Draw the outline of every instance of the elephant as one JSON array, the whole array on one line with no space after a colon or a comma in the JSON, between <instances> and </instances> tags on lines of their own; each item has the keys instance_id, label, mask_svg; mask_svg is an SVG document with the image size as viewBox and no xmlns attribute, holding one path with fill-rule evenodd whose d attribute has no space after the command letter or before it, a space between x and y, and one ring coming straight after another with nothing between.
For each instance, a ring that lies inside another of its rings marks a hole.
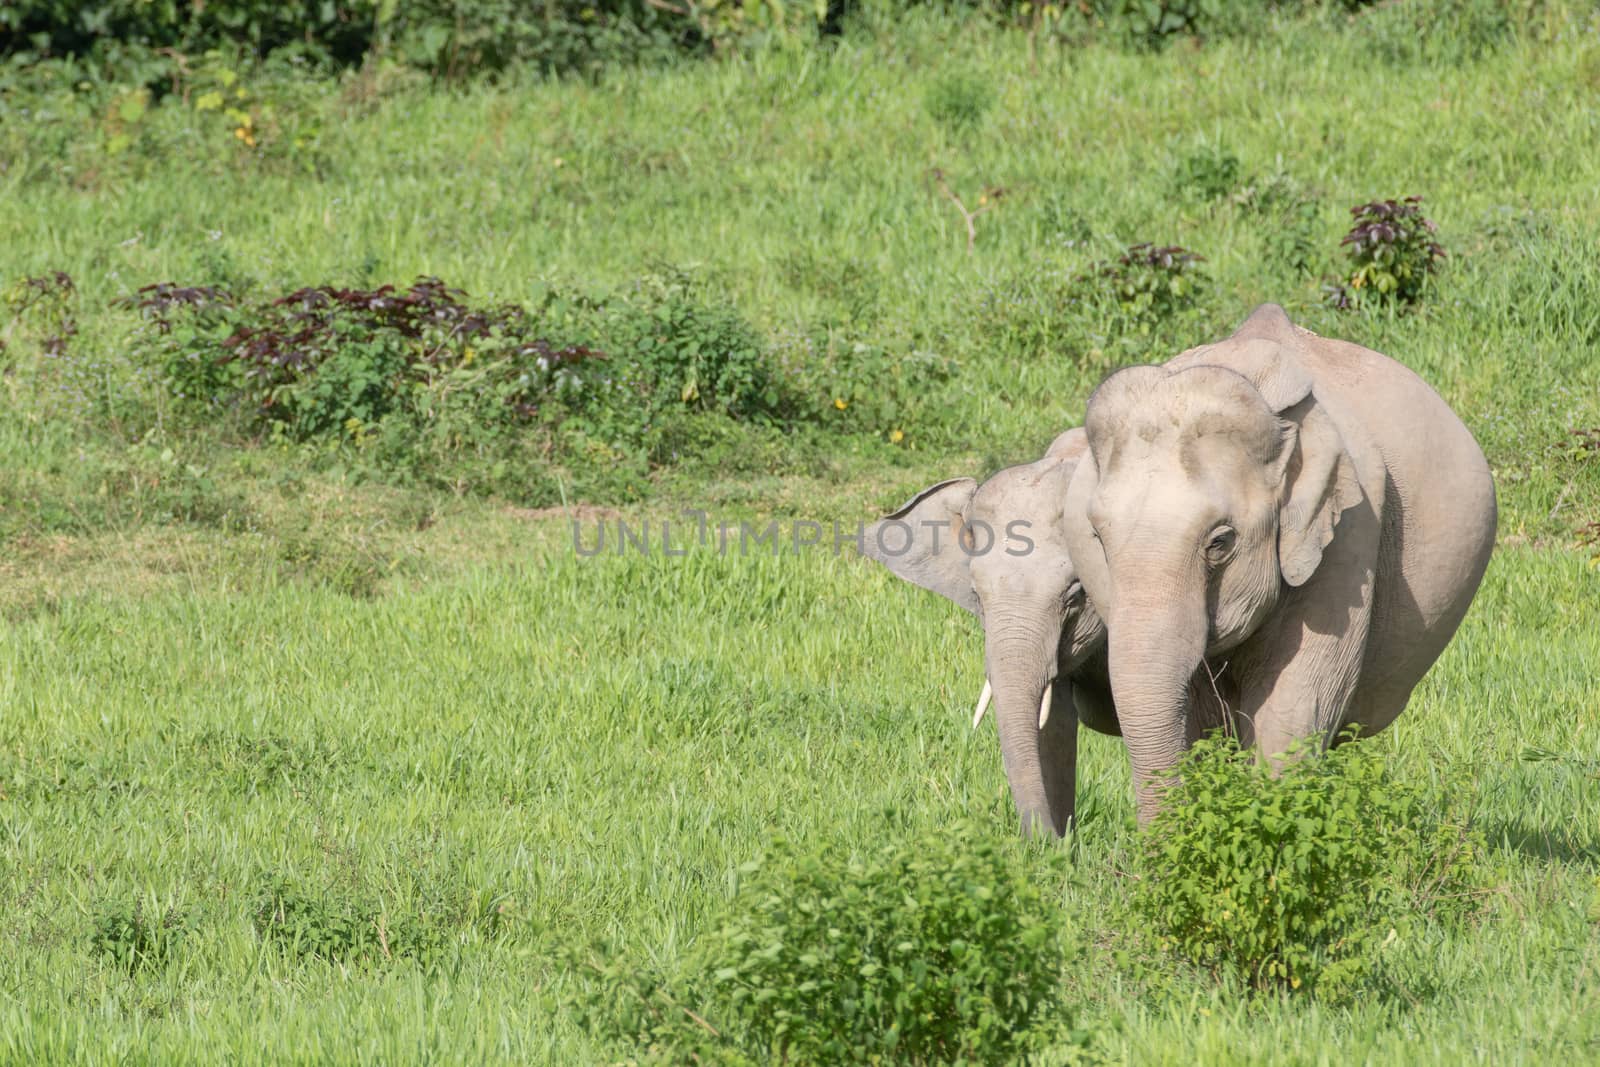
<instances>
[{"instance_id":1,"label":"elephant","mask_svg":"<svg viewBox=\"0 0 1600 1067\"><path fill-rule=\"evenodd\" d=\"M1492 475L1478 443L1441 397L1410 369L1376 352L1296 327L1281 307L1264 303L1224 341L1187 350L1166 364L1125 368L1110 375L1091 394L1086 411L1087 452L1074 469L1064 510L1067 546L1091 605L1106 624L1109 682L1134 778L1140 824L1158 812L1171 768L1195 735L1194 677L1205 678L1240 738L1276 767L1297 740L1339 744L1351 726L1362 735L1379 732L1394 720L1462 622L1484 574L1494 543L1498 507Z\"/></svg>"},{"instance_id":2,"label":"elephant","mask_svg":"<svg viewBox=\"0 0 1600 1067\"><path fill-rule=\"evenodd\" d=\"M1061 511L1070 479L1087 446L1081 427L1060 435L1041 460L1000 470L981 485L969 477L943 481L928 488L865 533L861 551L912 583L942 595L981 618L985 633L985 680L972 724L977 728L992 696L1006 774L1024 834L1065 833L1074 816L1078 721L1102 733L1118 733L1104 662L1104 628L1087 601L1064 543L1065 525Z\"/></svg>"}]
</instances>

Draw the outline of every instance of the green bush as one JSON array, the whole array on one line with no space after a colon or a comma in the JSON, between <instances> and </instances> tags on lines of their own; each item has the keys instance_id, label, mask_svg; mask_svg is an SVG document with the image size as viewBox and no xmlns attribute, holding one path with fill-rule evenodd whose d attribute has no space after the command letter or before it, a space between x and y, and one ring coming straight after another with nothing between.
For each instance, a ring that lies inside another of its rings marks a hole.
<instances>
[{"instance_id":1,"label":"green bush","mask_svg":"<svg viewBox=\"0 0 1600 1067\"><path fill-rule=\"evenodd\" d=\"M1194 963L1237 976L1258 988L1310 989L1331 997L1345 995L1374 967L1383 944L1420 917L1459 918L1473 909L1486 844L1453 794L1438 801L1392 771L1371 749L1350 744L1288 761L1277 775L1228 738L1199 741L1180 763L1161 812L1143 834L1142 868L1133 903L1161 946Z\"/></svg>"},{"instance_id":2,"label":"green bush","mask_svg":"<svg viewBox=\"0 0 1600 1067\"><path fill-rule=\"evenodd\" d=\"M131 972L162 965L172 958L188 930L189 920L185 912L173 905L164 907L140 897L130 900L118 900L102 904L95 918L90 944L96 954L124 970Z\"/></svg>"},{"instance_id":3,"label":"green bush","mask_svg":"<svg viewBox=\"0 0 1600 1067\"><path fill-rule=\"evenodd\" d=\"M232 409L246 425L299 441L344 433L358 436L394 416L448 424L452 433L537 420L546 406L618 441L635 439L654 415L682 409L757 423L795 414L789 388L773 371L762 336L731 307L704 302L686 279L649 280L621 299L568 301L554 295L535 311L517 305L481 306L437 279L422 278L407 289L308 287L271 299L243 300L214 287L147 286L126 302L144 312L154 328L144 333L174 397L205 409ZM585 341L552 340L571 330L583 334Z\"/></svg>"},{"instance_id":4,"label":"green bush","mask_svg":"<svg viewBox=\"0 0 1600 1067\"><path fill-rule=\"evenodd\" d=\"M747 37L776 32L814 32L824 12L816 4L797 0L736 0L690 5L630 0L549 0L536 6L512 0L422 0L413 4L386 0L211 0L206 4L163 0L100 0L89 6L70 0L20 0L0 7L1 55L15 53L26 59L93 55L158 90L184 69L181 57L216 48L246 48L258 56L289 51L324 67L351 67L372 56L389 56L448 80L524 67L558 73L591 71L605 65L716 51Z\"/></svg>"},{"instance_id":5,"label":"green bush","mask_svg":"<svg viewBox=\"0 0 1600 1067\"><path fill-rule=\"evenodd\" d=\"M221 0L201 4L175 0L95 0L91 4L72 0L13 0L0 9L0 27L11 32L14 43L4 51L24 50L43 55L83 54L98 45L132 43L191 52L226 43L249 43L262 53L289 44L306 44L330 58L347 63L359 60L369 40L380 0Z\"/></svg>"},{"instance_id":6,"label":"green bush","mask_svg":"<svg viewBox=\"0 0 1600 1067\"><path fill-rule=\"evenodd\" d=\"M1058 914L1019 861L1019 844L996 840L993 828L964 826L888 846L863 861L842 862L830 852L804 853L782 845L746 869L725 921L692 945L671 975L617 957L598 969L599 996L584 988L571 1007L601 1037L665 1063L1012 1063L1046 1042L1071 1040L1061 982L1069 957Z\"/></svg>"},{"instance_id":7,"label":"green bush","mask_svg":"<svg viewBox=\"0 0 1600 1067\"><path fill-rule=\"evenodd\" d=\"M818 330L782 336L772 346L776 368L794 387L797 409L824 428L870 433L897 443L913 438L925 439L946 429L957 418L947 389L958 374L956 361L925 349L902 351L867 342L840 337L828 331Z\"/></svg>"},{"instance_id":8,"label":"green bush","mask_svg":"<svg viewBox=\"0 0 1600 1067\"><path fill-rule=\"evenodd\" d=\"M626 376L653 412L682 406L700 412L718 412L738 420L762 422L785 413L784 392L766 360L764 340L732 307L704 303L687 278L677 277L646 284L636 301L620 304L607 328L608 346L626 359Z\"/></svg>"},{"instance_id":9,"label":"green bush","mask_svg":"<svg viewBox=\"0 0 1600 1067\"><path fill-rule=\"evenodd\" d=\"M190 58L214 49L287 56L325 68L350 68L375 59L393 60L450 81L526 68L548 73L595 74L615 64L660 61L676 56L721 54L749 42L778 38L797 41L840 32L843 15L861 8L854 0L718 0L684 4L666 0L549 0L535 5L513 0L291 0L210 0L204 4L178 0L17 0L0 6L0 53L25 60L75 58L118 72L115 80L161 93L188 77ZM1043 33L1069 44L1104 36L1137 48L1159 48L1179 39L1257 34L1276 13L1338 8L1342 18L1369 5L1367 0L1086 0L1068 4L975 0L957 6L977 18ZM1371 39L1374 52L1394 62L1457 62L1487 55L1514 31L1514 14L1496 0L1422 0L1378 5L1357 18L1359 31ZM955 94L930 106L941 122L968 129L987 107L986 94L973 95L951 81ZM874 14L889 21L920 7L946 7L921 0L897 0Z\"/></svg>"},{"instance_id":10,"label":"green bush","mask_svg":"<svg viewBox=\"0 0 1600 1067\"><path fill-rule=\"evenodd\" d=\"M1220 145L1202 147L1180 160L1173 174L1172 183L1177 193L1205 200L1218 200L1233 192L1238 184L1240 173L1240 161L1232 152Z\"/></svg>"},{"instance_id":11,"label":"green bush","mask_svg":"<svg viewBox=\"0 0 1600 1067\"><path fill-rule=\"evenodd\" d=\"M1292 176L1280 171L1251 182L1233 195L1233 201L1244 213L1256 217L1264 224L1263 251L1268 262L1297 275L1313 275L1318 261L1318 235L1320 228L1320 207L1318 193L1306 188Z\"/></svg>"},{"instance_id":12,"label":"green bush","mask_svg":"<svg viewBox=\"0 0 1600 1067\"><path fill-rule=\"evenodd\" d=\"M1421 197L1412 196L1400 201L1390 200L1367 203L1350 209L1356 223L1341 242L1347 251L1350 272L1328 290L1330 302L1340 308L1349 309L1372 305L1410 305L1421 299L1430 278L1446 254L1434 237L1435 224L1421 214Z\"/></svg>"},{"instance_id":13,"label":"green bush","mask_svg":"<svg viewBox=\"0 0 1600 1067\"><path fill-rule=\"evenodd\" d=\"M1148 349L1152 342L1177 343L1190 313L1201 307L1210 287L1200 255L1183 248L1142 243L1131 246L1114 259L1093 261L1076 270L1062 267L1023 270L983 293L973 317L986 344L1024 358L1067 358L1095 372ZM1087 230L1086 224L1068 219L1080 238ZM1063 243L1070 249L1081 242L1076 238Z\"/></svg>"},{"instance_id":14,"label":"green bush","mask_svg":"<svg viewBox=\"0 0 1600 1067\"><path fill-rule=\"evenodd\" d=\"M218 286L151 285L120 301L146 318L131 347L125 390L155 377L164 419L175 424L201 423L235 438L266 438L352 459L358 468L391 481L502 493L524 502L548 502L574 487L603 499L637 499L652 467L755 445L799 426L874 435L894 444L943 424L939 389L956 371L953 362L923 351L902 353L812 330L774 344L735 310L685 274L669 271L607 296L549 293L533 305L481 303L436 279L422 278L406 288L307 287L279 296L238 296Z\"/></svg>"},{"instance_id":15,"label":"green bush","mask_svg":"<svg viewBox=\"0 0 1600 1067\"><path fill-rule=\"evenodd\" d=\"M1205 296L1208 280L1201 265L1204 256L1178 246L1161 247L1146 242L1131 246L1115 261L1099 264L1080 279L1081 283L1099 307L1112 318L1114 332L1144 335L1179 313L1195 306Z\"/></svg>"},{"instance_id":16,"label":"green bush","mask_svg":"<svg viewBox=\"0 0 1600 1067\"><path fill-rule=\"evenodd\" d=\"M1147 48L1158 48L1180 37L1237 36L1255 32L1270 11L1278 6L1299 6L1292 0L1282 5L1265 0L1097 0L1094 6L1105 20L1115 26L1130 43Z\"/></svg>"},{"instance_id":17,"label":"green bush","mask_svg":"<svg viewBox=\"0 0 1600 1067\"><path fill-rule=\"evenodd\" d=\"M436 918L389 909L348 898L330 889L312 885L290 876L273 874L261 878L252 915L254 927L262 940L274 944L294 959L318 959L346 965L381 965L394 959L411 959L427 966L440 962L449 952L450 938Z\"/></svg>"},{"instance_id":18,"label":"green bush","mask_svg":"<svg viewBox=\"0 0 1600 1067\"><path fill-rule=\"evenodd\" d=\"M230 412L246 429L299 440L343 434L359 437L394 414L425 420L453 410L445 399L467 398L478 424L504 425L534 418L544 402L585 402L599 387L603 355L593 349L553 342L541 334L542 321L516 306L479 306L437 279L423 278L404 291L388 284L371 290L327 286L303 288L273 299L243 299L211 286L186 287L163 283L145 287L123 302L142 311L150 323L142 338L174 399L209 418Z\"/></svg>"}]
</instances>

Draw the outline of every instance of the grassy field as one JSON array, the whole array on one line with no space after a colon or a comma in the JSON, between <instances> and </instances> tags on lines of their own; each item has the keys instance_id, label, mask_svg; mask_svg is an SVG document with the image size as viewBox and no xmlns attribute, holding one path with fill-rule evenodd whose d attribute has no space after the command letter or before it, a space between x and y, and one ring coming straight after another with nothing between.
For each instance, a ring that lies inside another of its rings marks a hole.
<instances>
[{"instance_id":1,"label":"grassy field","mask_svg":"<svg viewBox=\"0 0 1600 1067\"><path fill-rule=\"evenodd\" d=\"M148 326L110 301L157 280L263 289L439 276L480 296L531 302L551 287L619 288L666 269L688 270L779 350L805 331L953 360L954 376L882 421L786 434L726 426L625 493L574 465L558 491L637 521L697 505L718 516L869 520L930 482L1030 458L1081 415L1086 392L1106 370L1217 337L1266 299L1320 333L1363 342L1415 367L1462 413L1492 459L1501 496L1501 543L1463 630L1393 728L1371 742L1409 780L1470 779L1496 878L1480 918L1460 930L1423 924L1387 949L1392 992L1346 1005L1253 995L1183 967L1128 966L1127 876L1139 846L1120 741L1086 734L1070 862L1016 846L1091 950L1063 996L1105 1060L1131 1063L1600 1062L1600 578L1586 534L1600 518L1600 453L1574 432L1600 426L1600 110L1600 36L1591 15L1554 6L1502 36L1417 39L1397 6L1356 19L1290 22L1261 38L1136 55L1097 45L1058 50L971 23L925 18L838 44L573 82L432 90L400 78L258 88L288 131L252 156L211 112L154 108L124 144L114 94L46 97L0 120L0 285L62 269L76 281L76 335L54 356L37 315L5 321L0 431L0 1062L605 1062L565 1008L584 981L557 962L556 947L606 937L642 958L671 958L728 899L732 872L779 834L843 857L974 814L1008 838L1014 821L993 733L966 728L982 675L980 634L969 617L845 553L577 557L550 490L492 493L371 473L348 445L252 442L147 405L134 343ZM1450 259L1418 309L1341 314L1322 299L1355 203L1420 194ZM1149 333L1097 333L1072 297L1071 277L1145 239L1205 255L1205 296ZM972 247L933 169L968 207L1002 189ZM1292 225L1310 242L1299 264L1278 250Z\"/></svg>"}]
</instances>

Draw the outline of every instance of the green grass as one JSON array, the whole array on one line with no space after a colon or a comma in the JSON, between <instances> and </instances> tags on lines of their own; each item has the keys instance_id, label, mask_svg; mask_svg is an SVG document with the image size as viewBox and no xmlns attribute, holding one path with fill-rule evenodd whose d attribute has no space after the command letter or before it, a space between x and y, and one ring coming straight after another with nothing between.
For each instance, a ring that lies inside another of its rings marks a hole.
<instances>
[{"instance_id":1,"label":"green grass","mask_svg":"<svg viewBox=\"0 0 1600 1067\"><path fill-rule=\"evenodd\" d=\"M929 482L1029 458L1080 416L1086 391L1108 367L1214 338L1268 298L1320 333L1364 342L1415 367L1463 414L1493 460L1502 497L1501 545L1462 632L1377 747L1409 776L1473 778L1497 876L1481 921L1459 931L1428 927L1389 949L1394 991L1348 1007L1261 998L1140 954L1124 900L1137 849L1126 760L1118 740L1085 736L1071 870L1023 853L1094 948L1067 993L1108 1059L1129 1063L1588 1062L1600 1058L1600 583L1578 531L1600 518L1600 454L1576 447L1569 431L1600 425L1599 180L1600 39L1560 6L1480 61L1451 65L1383 61L1369 24L1290 23L1265 38L1137 56L1099 47L1056 51L971 24L914 18L894 34L578 83L373 92L325 86L295 105L324 120L313 146L264 161L243 158L227 125L163 105L128 152L106 155L102 102L53 99L49 121L0 120L0 282L62 268L77 280L79 330L65 371L39 354L36 323L0 321L0 537L0 1059L9 1062L596 1062L604 1057L560 1006L580 980L553 963L557 946L607 936L643 956L674 956L728 897L731 873L779 833L844 856L975 813L1007 837L1013 818L993 734L965 725L982 676L979 634L970 618L860 561L817 550L797 557L573 558L566 527L488 500L415 485L377 484L343 453L246 443L119 405L135 318L108 301L154 280L288 286L440 276L479 295L529 301L545 287L624 287L663 264L692 269L772 340L805 328L953 357L961 368L922 424L732 444L657 471L630 519L699 503L718 514L867 520ZM1451 258L1431 296L1412 314L1338 315L1320 302L1352 204L1420 193ZM1146 338L1089 339L1063 315L1060 280L1140 239L1204 253L1213 284L1201 306ZM1282 170L1316 198L1316 270L1297 276L1265 255L1277 217L1173 191L1185 158L1219 144L1238 157L1244 186ZM96 934L136 905L177 923L152 960L130 970L96 948ZM990 86L993 104L971 125L943 126L927 103L952 72ZM927 177L936 165L961 197L1004 186L969 256L959 216ZM260 919L260 897L288 877L324 949ZM77 401L61 382L90 383L102 400ZM376 916L396 938L371 948Z\"/></svg>"},{"instance_id":2,"label":"green grass","mask_svg":"<svg viewBox=\"0 0 1600 1067\"><path fill-rule=\"evenodd\" d=\"M541 998L575 979L545 963L556 942L605 935L647 955L682 945L729 890L729 873L778 833L850 855L890 835L979 812L1004 836L1013 822L992 732L969 733L965 715L982 668L973 623L858 561L823 553L795 558L546 559L403 588L370 603L315 589L78 602L12 631L1 660L5 799L4 1050L11 1059L100 1057L122 1041L158 1062L173 1057L235 1061L361 1050L361 1058L591 1062L600 1054ZM1600 699L1600 637L1579 612L1542 608L1594 579L1572 559L1518 548L1497 557L1476 612L1401 722L1374 742L1410 776L1471 769L1499 873L1483 921L1452 937L1429 931L1393 950L1403 995L1338 1011L1291 1002L1247 1002L1200 976L1120 973L1110 954L1130 944L1121 880L1134 847L1130 787L1120 743L1094 734L1084 739L1083 820L1060 907L1096 934L1095 970L1074 993L1113 1057L1188 1063L1194 1046L1262 1062L1375 1060L1504 1062L1543 1051L1594 1052L1599 948L1593 935L1600 820L1592 710ZM251 919L261 885L280 874L398 922L411 917L445 945L441 958L331 963L257 936ZM91 950L94 923L115 903L136 897L183 910L189 930L166 959L130 975ZM1554 763L1518 758L1531 745L1562 754Z\"/></svg>"}]
</instances>

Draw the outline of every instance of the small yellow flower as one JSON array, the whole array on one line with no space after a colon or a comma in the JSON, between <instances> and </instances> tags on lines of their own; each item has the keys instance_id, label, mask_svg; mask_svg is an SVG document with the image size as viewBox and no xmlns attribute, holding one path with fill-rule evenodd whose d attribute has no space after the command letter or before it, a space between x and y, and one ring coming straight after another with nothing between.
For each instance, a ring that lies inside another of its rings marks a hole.
<instances>
[{"instance_id":1,"label":"small yellow flower","mask_svg":"<svg viewBox=\"0 0 1600 1067\"><path fill-rule=\"evenodd\" d=\"M987 204L988 200L987 194L982 194L984 195L980 195L978 202L979 206L983 206Z\"/></svg>"},{"instance_id":2,"label":"small yellow flower","mask_svg":"<svg viewBox=\"0 0 1600 1067\"><path fill-rule=\"evenodd\" d=\"M836 397L834 400L834 405L837 410L844 411L848 406L848 402L842 398Z\"/></svg>"},{"instance_id":3,"label":"small yellow flower","mask_svg":"<svg viewBox=\"0 0 1600 1067\"><path fill-rule=\"evenodd\" d=\"M1297 976L1291 978L1290 983L1292 989L1299 989L1302 983L1300 978Z\"/></svg>"},{"instance_id":4,"label":"small yellow flower","mask_svg":"<svg viewBox=\"0 0 1600 1067\"><path fill-rule=\"evenodd\" d=\"M553 160L553 166L556 168L561 168L564 164L564 160L560 157L555 157Z\"/></svg>"},{"instance_id":5,"label":"small yellow flower","mask_svg":"<svg viewBox=\"0 0 1600 1067\"><path fill-rule=\"evenodd\" d=\"M903 440L905 435L901 429L893 429L889 436L891 443L899 443Z\"/></svg>"},{"instance_id":6,"label":"small yellow flower","mask_svg":"<svg viewBox=\"0 0 1600 1067\"><path fill-rule=\"evenodd\" d=\"M475 350L470 347L465 347L463 355L463 365L470 365L475 358Z\"/></svg>"}]
</instances>

